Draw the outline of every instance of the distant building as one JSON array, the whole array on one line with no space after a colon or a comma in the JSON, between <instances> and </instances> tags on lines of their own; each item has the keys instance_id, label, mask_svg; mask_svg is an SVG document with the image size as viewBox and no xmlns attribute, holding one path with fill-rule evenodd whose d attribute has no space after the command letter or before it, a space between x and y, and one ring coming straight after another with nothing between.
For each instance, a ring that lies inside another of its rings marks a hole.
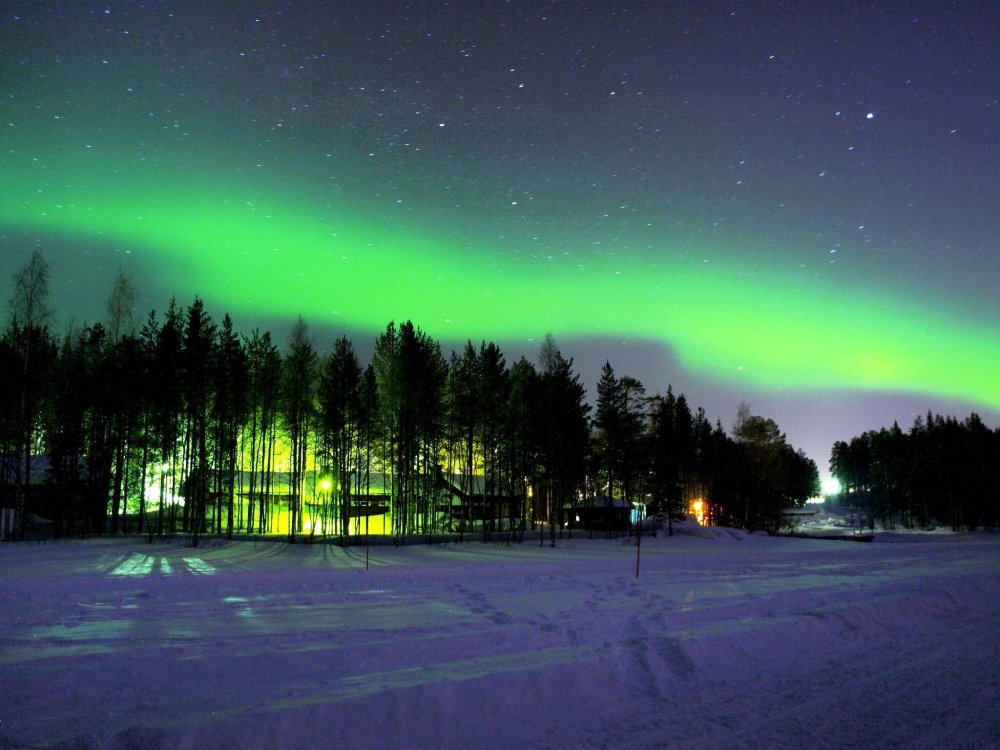
<instances>
[{"instance_id":1,"label":"distant building","mask_svg":"<svg viewBox=\"0 0 1000 750\"><path fill-rule=\"evenodd\" d=\"M567 513L571 516L568 521L571 526L590 530L627 532L630 527L635 506L632 502L623 499L606 496L593 496L578 500L566 508Z\"/></svg>"}]
</instances>

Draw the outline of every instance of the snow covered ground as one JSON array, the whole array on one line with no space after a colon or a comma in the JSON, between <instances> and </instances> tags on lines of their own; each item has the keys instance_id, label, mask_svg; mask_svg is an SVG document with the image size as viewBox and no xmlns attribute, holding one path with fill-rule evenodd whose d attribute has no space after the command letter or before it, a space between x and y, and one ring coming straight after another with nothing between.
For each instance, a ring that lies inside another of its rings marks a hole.
<instances>
[{"instance_id":1,"label":"snow covered ground","mask_svg":"<svg viewBox=\"0 0 1000 750\"><path fill-rule=\"evenodd\" d=\"M365 548L206 541L199 547L132 540L0 545L0 747L127 748L836 748L845 747L1000 748L1000 535L953 535L935 543L858 544L720 533L644 540L639 579L635 578L636 548L621 541L576 539L558 546L465 544L371 548L371 570L365 570Z\"/></svg>"}]
</instances>

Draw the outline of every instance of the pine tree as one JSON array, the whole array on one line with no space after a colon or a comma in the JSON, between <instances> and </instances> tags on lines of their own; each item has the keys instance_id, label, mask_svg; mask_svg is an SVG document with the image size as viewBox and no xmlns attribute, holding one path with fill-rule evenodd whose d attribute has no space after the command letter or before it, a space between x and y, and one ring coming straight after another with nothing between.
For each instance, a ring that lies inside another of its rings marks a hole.
<instances>
[{"instance_id":1,"label":"pine tree","mask_svg":"<svg viewBox=\"0 0 1000 750\"><path fill-rule=\"evenodd\" d=\"M139 508L137 533L142 534L144 529L148 529L152 542L152 525L147 518L146 492L152 455L159 438L156 432L155 407L157 396L155 389L155 378L156 354L160 328L155 311L151 310L139 333L138 348L140 380L139 384L141 408L140 423L140 447Z\"/></svg>"},{"instance_id":2,"label":"pine tree","mask_svg":"<svg viewBox=\"0 0 1000 750\"><path fill-rule=\"evenodd\" d=\"M32 456L39 419L47 393L46 382L55 353L49 329L51 313L49 306L49 267L39 249L35 249L27 264L13 275L14 292L9 301L10 314L9 345L13 351L16 370L20 375L10 392L17 400L13 422L14 506L12 525L7 538L23 539L25 531L25 498L31 484Z\"/></svg>"},{"instance_id":3,"label":"pine tree","mask_svg":"<svg viewBox=\"0 0 1000 750\"><path fill-rule=\"evenodd\" d=\"M502 446L506 436L504 428L504 412L508 404L510 380L504 357L495 343L481 344L478 359L479 368L477 403L479 416L480 440L484 480L483 539L488 542L490 531L495 528L498 520L496 514L500 512L497 501L497 494L507 494L510 488L503 471L501 456Z\"/></svg>"},{"instance_id":4,"label":"pine tree","mask_svg":"<svg viewBox=\"0 0 1000 750\"><path fill-rule=\"evenodd\" d=\"M534 366L522 356L510 369L510 387L507 406L507 438L506 448L508 468L513 484L509 517L517 522L518 541L522 541L527 522L529 489L538 485L539 425L539 375ZM537 514L532 511L531 522L533 527L537 519ZM515 496L519 498L514 508Z\"/></svg>"},{"instance_id":5,"label":"pine tree","mask_svg":"<svg viewBox=\"0 0 1000 750\"><path fill-rule=\"evenodd\" d=\"M173 297L168 304L164 321L158 331L151 372L151 408L154 434L157 438L159 499L157 523L157 535L176 532L177 497L178 491L176 480L179 469L178 463L181 457L181 429L185 414L183 384L183 362L182 339L183 315ZM168 508L168 485L170 489Z\"/></svg>"},{"instance_id":6,"label":"pine tree","mask_svg":"<svg viewBox=\"0 0 1000 750\"><path fill-rule=\"evenodd\" d=\"M227 313L223 319L212 354L211 370L212 390L212 441L214 458L215 534L222 535L222 517L226 516L226 536L232 539L235 517L234 499L236 492L237 457L240 432L245 421L248 408L248 381L246 355L239 339L234 331L232 319Z\"/></svg>"},{"instance_id":7,"label":"pine tree","mask_svg":"<svg viewBox=\"0 0 1000 750\"><path fill-rule=\"evenodd\" d=\"M277 347L272 342L270 333L254 330L251 337L245 342L248 364L248 402L249 418L248 423L250 464L247 515L247 532L267 532L273 520L269 512L271 495L282 370L282 359Z\"/></svg>"},{"instance_id":8,"label":"pine tree","mask_svg":"<svg viewBox=\"0 0 1000 750\"><path fill-rule=\"evenodd\" d=\"M317 357L303 319L299 317L289 336L289 349L284 361L282 396L282 416L290 438L291 456L291 467L289 483L289 533L292 538L303 530L303 522L305 475L311 425L314 408L314 380Z\"/></svg>"},{"instance_id":9,"label":"pine tree","mask_svg":"<svg viewBox=\"0 0 1000 750\"><path fill-rule=\"evenodd\" d=\"M447 366L438 346L430 337L407 321L397 328L392 322L377 339L372 362L378 385L382 422L385 428L386 456L392 476L392 509L393 531L400 539L413 530L433 530L431 514L437 483L437 451L441 441L444 421L444 391L447 378Z\"/></svg>"},{"instance_id":10,"label":"pine tree","mask_svg":"<svg viewBox=\"0 0 1000 750\"><path fill-rule=\"evenodd\" d=\"M340 535L346 536L349 531L352 495L358 490L354 485L356 442L359 431L359 414L361 407L362 371L350 341L344 336L337 340L333 351L324 364L320 379L319 404L321 425L323 433L324 454L329 458L328 468L324 468L324 476L332 469L333 477L330 481L336 492Z\"/></svg>"},{"instance_id":11,"label":"pine tree","mask_svg":"<svg viewBox=\"0 0 1000 750\"><path fill-rule=\"evenodd\" d=\"M77 337L70 333L65 336L58 355L45 428L46 445L50 460L50 478L57 487L61 500L55 506L55 532L58 537L76 532L85 520L82 516L85 500L84 476L83 472L87 431L86 424L92 397L87 376L87 367L84 348Z\"/></svg>"},{"instance_id":12,"label":"pine tree","mask_svg":"<svg viewBox=\"0 0 1000 750\"><path fill-rule=\"evenodd\" d=\"M183 339L182 360L185 403L186 477L184 490L185 498L184 514L185 528L192 533L192 545L197 547L200 534L206 531L206 516L209 488L208 429L211 393L209 365L212 360L215 336L215 328L200 299L196 297L187 311Z\"/></svg>"},{"instance_id":13,"label":"pine tree","mask_svg":"<svg viewBox=\"0 0 1000 750\"><path fill-rule=\"evenodd\" d=\"M551 335L547 335L542 346L539 359L541 367L539 386L542 415L541 429L542 459L542 486L545 504L544 517L549 526L550 545L555 547L557 527L562 521L564 507L572 505L585 480L589 445L589 405L585 402L586 392L573 370L573 360L564 358Z\"/></svg>"},{"instance_id":14,"label":"pine tree","mask_svg":"<svg viewBox=\"0 0 1000 750\"><path fill-rule=\"evenodd\" d=\"M594 474L603 485L599 487L599 494L604 494L610 499L615 496L615 482L620 480L622 465L625 457L623 441L623 436L626 425L625 400L623 390L610 362L606 360L596 387L597 400L593 426L595 430L593 449Z\"/></svg>"}]
</instances>

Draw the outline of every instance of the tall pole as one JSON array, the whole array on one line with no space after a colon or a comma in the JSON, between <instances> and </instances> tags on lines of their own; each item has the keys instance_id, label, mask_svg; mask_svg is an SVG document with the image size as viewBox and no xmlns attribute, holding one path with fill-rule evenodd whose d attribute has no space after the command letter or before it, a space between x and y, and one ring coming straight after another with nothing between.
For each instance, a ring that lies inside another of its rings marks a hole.
<instances>
[{"instance_id":1,"label":"tall pole","mask_svg":"<svg viewBox=\"0 0 1000 750\"><path fill-rule=\"evenodd\" d=\"M636 578L639 579L640 567L641 543L642 533L642 525L641 523L642 519L640 518L638 522L637 537L637 546L636 569Z\"/></svg>"}]
</instances>

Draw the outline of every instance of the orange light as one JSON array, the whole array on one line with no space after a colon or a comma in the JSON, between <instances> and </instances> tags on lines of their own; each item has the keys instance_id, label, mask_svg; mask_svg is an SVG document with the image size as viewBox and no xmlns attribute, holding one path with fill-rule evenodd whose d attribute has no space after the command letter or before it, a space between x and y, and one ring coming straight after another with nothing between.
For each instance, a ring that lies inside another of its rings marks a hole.
<instances>
[{"instance_id":1,"label":"orange light","mask_svg":"<svg viewBox=\"0 0 1000 750\"><path fill-rule=\"evenodd\" d=\"M689 513L694 515L700 525L704 525L706 516L705 507L703 500L697 499L690 502Z\"/></svg>"}]
</instances>

